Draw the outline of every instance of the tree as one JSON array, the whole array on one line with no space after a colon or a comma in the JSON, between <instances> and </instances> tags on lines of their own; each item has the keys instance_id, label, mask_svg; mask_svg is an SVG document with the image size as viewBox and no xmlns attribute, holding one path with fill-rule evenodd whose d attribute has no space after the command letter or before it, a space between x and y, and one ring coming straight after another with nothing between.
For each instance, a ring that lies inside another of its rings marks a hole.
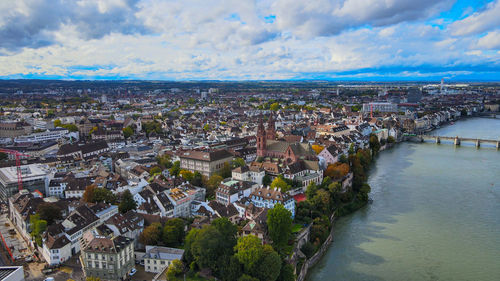
<instances>
[{"instance_id":1,"label":"tree","mask_svg":"<svg viewBox=\"0 0 500 281\"><path fill-rule=\"evenodd\" d=\"M328 213L328 212L330 208L330 195L327 191L323 189L318 189L320 190L317 190L315 195L312 200L312 204L314 205L324 213Z\"/></svg>"},{"instance_id":2,"label":"tree","mask_svg":"<svg viewBox=\"0 0 500 281\"><path fill-rule=\"evenodd\" d=\"M86 277L86 281L100 281L102 280L98 277L88 276L90 277Z\"/></svg>"},{"instance_id":3,"label":"tree","mask_svg":"<svg viewBox=\"0 0 500 281\"><path fill-rule=\"evenodd\" d=\"M234 168L241 167L245 166L246 164L245 160L241 158L237 157L239 158L235 158L232 162L232 165Z\"/></svg>"},{"instance_id":4,"label":"tree","mask_svg":"<svg viewBox=\"0 0 500 281\"><path fill-rule=\"evenodd\" d=\"M190 265L195 262L195 258L191 249L193 244L197 239L198 236L201 231L201 230L196 228L192 228L188 233L186 236L185 241L184 248L185 250L183 258L189 266Z\"/></svg>"},{"instance_id":5,"label":"tree","mask_svg":"<svg viewBox=\"0 0 500 281\"><path fill-rule=\"evenodd\" d=\"M339 160L340 163L348 163L348 159L346 155L345 154L341 154L343 155L340 155Z\"/></svg>"},{"instance_id":6,"label":"tree","mask_svg":"<svg viewBox=\"0 0 500 281\"><path fill-rule=\"evenodd\" d=\"M8 155L6 153L0 152L0 161L7 160L8 159Z\"/></svg>"},{"instance_id":7,"label":"tree","mask_svg":"<svg viewBox=\"0 0 500 281\"><path fill-rule=\"evenodd\" d=\"M114 204L116 197L111 191L105 188L95 188L94 191L92 203L98 203L102 202L112 204Z\"/></svg>"},{"instance_id":8,"label":"tree","mask_svg":"<svg viewBox=\"0 0 500 281\"><path fill-rule=\"evenodd\" d=\"M351 143L349 148L348 153L350 155L355 153L355 148L354 143Z\"/></svg>"},{"instance_id":9,"label":"tree","mask_svg":"<svg viewBox=\"0 0 500 281\"><path fill-rule=\"evenodd\" d=\"M94 202L94 192L96 188L97 187L93 184L88 186L87 186L83 194L83 200L86 202L90 203Z\"/></svg>"},{"instance_id":10,"label":"tree","mask_svg":"<svg viewBox=\"0 0 500 281\"><path fill-rule=\"evenodd\" d=\"M173 176L178 176L181 169L180 168L180 161L175 161L172 166L169 170L170 175Z\"/></svg>"},{"instance_id":11,"label":"tree","mask_svg":"<svg viewBox=\"0 0 500 281\"><path fill-rule=\"evenodd\" d=\"M343 163L337 162L333 164L329 164L327 168L324 173L324 175L329 177L335 180L337 180L341 179L348 174L349 170L349 165L346 163Z\"/></svg>"},{"instance_id":12,"label":"tree","mask_svg":"<svg viewBox=\"0 0 500 281\"><path fill-rule=\"evenodd\" d=\"M223 180L223 179L220 175L214 174L208 179L208 180L206 184L207 190L207 196L211 196L215 195L215 191Z\"/></svg>"},{"instance_id":13,"label":"tree","mask_svg":"<svg viewBox=\"0 0 500 281\"><path fill-rule=\"evenodd\" d=\"M238 280L238 279L242 274L242 266L238 259L234 256L231 256L228 263L221 268L222 269L221 273L222 279L224 281L229 281Z\"/></svg>"},{"instance_id":14,"label":"tree","mask_svg":"<svg viewBox=\"0 0 500 281\"><path fill-rule=\"evenodd\" d=\"M119 206L119 210L121 213L125 213L131 210L135 210L137 208L137 204L133 197L133 196L130 191L128 189L123 192Z\"/></svg>"},{"instance_id":15,"label":"tree","mask_svg":"<svg viewBox=\"0 0 500 281\"><path fill-rule=\"evenodd\" d=\"M197 265L201 268L208 268L212 270L212 272L218 272L218 271L220 265L218 261L225 251L221 246L223 241L222 242L222 237L219 232L215 227L207 226L202 229L197 234L194 240L191 244L191 253Z\"/></svg>"},{"instance_id":16,"label":"tree","mask_svg":"<svg viewBox=\"0 0 500 281\"><path fill-rule=\"evenodd\" d=\"M225 254L229 256L233 254L233 249L237 242L236 238L237 230L238 232L237 226L232 223L228 218L222 217L223 218L218 218L213 221L211 225L217 229L221 236L221 246L225 249Z\"/></svg>"},{"instance_id":17,"label":"tree","mask_svg":"<svg viewBox=\"0 0 500 281\"><path fill-rule=\"evenodd\" d=\"M31 235L35 240L35 241L38 246L42 246L42 235L45 230L46 230L47 226L47 221L40 219L40 215L36 214L30 216L30 224L32 231L31 230Z\"/></svg>"},{"instance_id":18,"label":"tree","mask_svg":"<svg viewBox=\"0 0 500 281\"><path fill-rule=\"evenodd\" d=\"M319 145L313 145L311 146L312 148L316 153L317 154L321 153L321 152L324 148L323 146Z\"/></svg>"},{"instance_id":19,"label":"tree","mask_svg":"<svg viewBox=\"0 0 500 281\"><path fill-rule=\"evenodd\" d=\"M223 165L222 169L219 171L219 175L224 178L228 178L231 177L232 173L231 168L228 162L224 162Z\"/></svg>"},{"instance_id":20,"label":"tree","mask_svg":"<svg viewBox=\"0 0 500 281\"><path fill-rule=\"evenodd\" d=\"M62 218L62 214L61 210L57 205L52 203L45 202L38 205L36 213L39 214L40 218L41 219L46 221L48 225L54 224L53 223L57 220L63 219Z\"/></svg>"},{"instance_id":21,"label":"tree","mask_svg":"<svg viewBox=\"0 0 500 281\"><path fill-rule=\"evenodd\" d=\"M284 207L283 205L278 203L279 204L275 204L274 208L268 210L267 219L267 225L270 238L272 239L274 248L280 251L287 245L289 238L291 234L292 226L292 219L291 212Z\"/></svg>"},{"instance_id":22,"label":"tree","mask_svg":"<svg viewBox=\"0 0 500 281\"><path fill-rule=\"evenodd\" d=\"M196 171L197 172L194 172L192 179L190 181L191 184L199 187L203 185L203 176L200 172Z\"/></svg>"},{"instance_id":23,"label":"tree","mask_svg":"<svg viewBox=\"0 0 500 281\"><path fill-rule=\"evenodd\" d=\"M369 144L370 148L372 151L372 155L376 155L378 152L380 148L380 145L378 137L374 134L371 134L369 140Z\"/></svg>"},{"instance_id":24,"label":"tree","mask_svg":"<svg viewBox=\"0 0 500 281\"><path fill-rule=\"evenodd\" d=\"M259 281L259 279L253 277L246 274L244 274L236 281Z\"/></svg>"},{"instance_id":25,"label":"tree","mask_svg":"<svg viewBox=\"0 0 500 281\"><path fill-rule=\"evenodd\" d=\"M280 281L294 281L295 279L294 268L288 263L284 261L282 266L281 269L280 274L277 280Z\"/></svg>"},{"instance_id":26,"label":"tree","mask_svg":"<svg viewBox=\"0 0 500 281\"><path fill-rule=\"evenodd\" d=\"M163 154L165 155L159 156L157 158L157 162L162 168L169 169L171 168L173 164L172 164L170 156L167 154Z\"/></svg>"},{"instance_id":27,"label":"tree","mask_svg":"<svg viewBox=\"0 0 500 281\"><path fill-rule=\"evenodd\" d=\"M313 182L311 182L307 187L305 192L307 200L309 200L311 201L314 196L315 195L318 188L316 184Z\"/></svg>"},{"instance_id":28,"label":"tree","mask_svg":"<svg viewBox=\"0 0 500 281\"><path fill-rule=\"evenodd\" d=\"M183 220L179 218L174 218L167 221L163 229L163 233L162 235L163 241L166 245L170 247L174 247L180 245L184 239L185 233L184 229L185 225Z\"/></svg>"},{"instance_id":29,"label":"tree","mask_svg":"<svg viewBox=\"0 0 500 281\"><path fill-rule=\"evenodd\" d=\"M268 174L265 174L264 178L263 176L263 185L265 186L269 186L272 182L271 178Z\"/></svg>"},{"instance_id":30,"label":"tree","mask_svg":"<svg viewBox=\"0 0 500 281\"><path fill-rule=\"evenodd\" d=\"M209 124L205 124L203 128L204 131L209 131L210 129L210 125Z\"/></svg>"},{"instance_id":31,"label":"tree","mask_svg":"<svg viewBox=\"0 0 500 281\"><path fill-rule=\"evenodd\" d=\"M126 139L130 138L134 133L134 131L132 127L130 126L123 128L123 134Z\"/></svg>"},{"instance_id":32,"label":"tree","mask_svg":"<svg viewBox=\"0 0 500 281\"><path fill-rule=\"evenodd\" d=\"M274 111L278 111L281 107L279 103L277 102L275 102L270 105L270 110Z\"/></svg>"},{"instance_id":33,"label":"tree","mask_svg":"<svg viewBox=\"0 0 500 281\"><path fill-rule=\"evenodd\" d=\"M56 127L62 127L62 123L61 120L57 119L55 120L54 121L54 127L58 128Z\"/></svg>"},{"instance_id":34,"label":"tree","mask_svg":"<svg viewBox=\"0 0 500 281\"><path fill-rule=\"evenodd\" d=\"M280 177L276 177L271 184L270 187L274 189L280 189L284 192L289 190L290 188L286 181L285 181Z\"/></svg>"},{"instance_id":35,"label":"tree","mask_svg":"<svg viewBox=\"0 0 500 281\"><path fill-rule=\"evenodd\" d=\"M244 266L246 272L251 272L253 268L257 263L260 259L263 253L261 241L259 238L253 235L247 235L249 236L239 237L237 244L234 248L236 252L235 255L238 259Z\"/></svg>"},{"instance_id":36,"label":"tree","mask_svg":"<svg viewBox=\"0 0 500 281\"><path fill-rule=\"evenodd\" d=\"M152 224L145 228L139 237L139 241L144 245L157 245L161 238L162 232L162 227L160 223L152 223Z\"/></svg>"},{"instance_id":37,"label":"tree","mask_svg":"<svg viewBox=\"0 0 500 281\"><path fill-rule=\"evenodd\" d=\"M184 269L184 265L183 264L180 260L176 259L175 258L169 266L166 273L167 279L170 281L178 280L177 276L178 277L182 273Z\"/></svg>"},{"instance_id":38,"label":"tree","mask_svg":"<svg viewBox=\"0 0 500 281\"><path fill-rule=\"evenodd\" d=\"M163 171L162 170L160 167L156 166L154 167L152 167L149 172L150 175L154 175L159 174Z\"/></svg>"},{"instance_id":39,"label":"tree","mask_svg":"<svg viewBox=\"0 0 500 281\"><path fill-rule=\"evenodd\" d=\"M181 170L180 173L179 173L182 178L188 181L192 180L194 176L193 172L192 172L188 170Z\"/></svg>"},{"instance_id":40,"label":"tree","mask_svg":"<svg viewBox=\"0 0 500 281\"><path fill-rule=\"evenodd\" d=\"M258 263L254 268L252 276L256 277L260 280L264 280L275 281L278 277L280 273L281 265L281 259L277 252L273 250L271 246L267 245L263 245L263 253Z\"/></svg>"}]
</instances>

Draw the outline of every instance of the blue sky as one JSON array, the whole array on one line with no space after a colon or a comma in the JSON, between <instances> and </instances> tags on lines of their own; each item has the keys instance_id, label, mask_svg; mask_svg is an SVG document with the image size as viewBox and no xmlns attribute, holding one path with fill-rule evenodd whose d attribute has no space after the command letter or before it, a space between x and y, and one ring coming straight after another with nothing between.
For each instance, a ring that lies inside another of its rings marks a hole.
<instances>
[{"instance_id":1,"label":"blue sky","mask_svg":"<svg viewBox=\"0 0 500 281\"><path fill-rule=\"evenodd\" d=\"M314 0L308 1L286 0L183 0L89 0L85 1L57 0L2 0L0 6L0 78L81 79L219 80L262 80L315 79L383 81L437 81L443 78L449 81L500 81L500 0Z\"/></svg>"}]
</instances>

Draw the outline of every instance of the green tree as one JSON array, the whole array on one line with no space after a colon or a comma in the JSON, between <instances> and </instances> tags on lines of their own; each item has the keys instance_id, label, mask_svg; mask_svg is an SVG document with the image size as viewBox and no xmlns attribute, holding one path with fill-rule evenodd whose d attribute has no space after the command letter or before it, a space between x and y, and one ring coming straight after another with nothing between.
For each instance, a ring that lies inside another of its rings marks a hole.
<instances>
[{"instance_id":1,"label":"green tree","mask_svg":"<svg viewBox=\"0 0 500 281\"><path fill-rule=\"evenodd\" d=\"M188 181L192 180L194 176L193 172L192 172L188 170L181 170L180 173L179 173L182 178Z\"/></svg>"},{"instance_id":2,"label":"green tree","mask_svg":"<svg viewBox=\"0 0 500 281\"><path fill-rule=\"evenodd\" d=\"M280 274L277 280L280 281L294 281L295 279L294 269L293 266L286 262L283 262L281 269Z\"/></svg>"},{"instance_id":3,"label":"green tree","mask_svg":"<svg viewBox=\"0 0 500 281\"><path fill-rule=\"evenodd\" d=\"M172 164L170 156L167 154L163 154L165 155L159 156L157 157L157 161L158 165L159 165L163 168L167 169L171 168L173 164Z\"/></svg>"},{"instance_id":4,"label":"green tree","mask_svg":"<svg viewBox=\"0 0 500 281\"><path fill-rule=\"evenodd\" d=\"M131 138L129 137L133 136L134 132L133 128L130 126L123 128L123 134L126 139Z\"/></svg>"},{"instance_id":5,"label":"green tree","mask_svg":"<svg viewBox=\"0 0 500 281\"><path fill-rule=\"evenodd\" d=\"M190 230L186 236L185 241L184 248L185 250L183 258L186 262L187 264L191 264L195 262L195 258L192 251L191 250L193 244L197 239L198 236L201 231L200 229L194 228Z\"/></svg>"},{"instance_id":6,"label":"green tree","mask_svg":"<svg viewBox=\"0 0 500 281\"><path fill-rule=\"evenodd\" d=\"M263 176L263 185L265 186L269 186L272 182L271 178L268 174L265 174L264 178Z\"/></svg>"},{"instance_id":7,"label":"green tree","mask_svg":"<svg viewBox=\"0 0 500 281\"><path fill-rule=\"evenodd\" d=\"M6 153L0 152L0 161L7 160L8 159L8 155Z\"/></svg>"},{"instance_id":8,"label":"green tree","mask_svg":"<svg viewBox=\"0 0 500 281\"><path fill-rule=\"evenodd\" d=\"M273 103L270 105L270 110L274 111L278 111L281 107L279 103L277 102Z\"/></svg>"},{"instance_id":9,"label":"green tree","mask_svg":"<svg viewBox=\"0 0 500 281\"><path fill-rule=\"evenodd\" d=\"M62 127L62 123L61 120L57 119L55 120L54 121L54 127L58 128L56 127Z\"/></svg>"},{"instance_id":10,"label":"green tree","mask_svg":"<svg viewBox=\"0 0 500 281\"><path fill-rule=\"evenodd\" d=\"M221 272L222 280L225 281L229 281L238 280L238 279L242 274L242 266L238 259L237 259L234 255L229 258L229 262L225 263L222 268Z\"/></svg>"},{"instance_id":11,"label":"green tree","mask_svg":"<svg viewBox=\"0 0 500 281\"><path fill-rule=\"evenodd\" d=\"M290 188L290 187L284 179L280 177L276 177L271 184L270 187L274 189L280 189L284 192L289 190Z\"/></svg>"},{"instance_id":12,"label":"green tree","mask_svg":"<svg viewBox=\"0 0 500 281\"><path fill-rule=\"evenodd\" d=\"M274 281L277 279L280 273L281 265L281 259L277 252L272 249L269 245L265 245L261 248L263 248L263 252L258 264L254 267L252 276L257 277L259 280Z\"/></svg>"},{"instance_id":13,"label":"green tree","mask_svg":"<svg viewBox=\"0 0 500 281\"><path fill-rule=\"evenodd\" d=\"M62 127L66 129L70 132L78 132L78 127L74 124L64 124L60 127Z\"/></svg>"},{"instance_id":14,"label":"green tree","mask_svg":"<svg viewBox=\"0 0 500 281\"><path fill-rule=\"evenodd\" d=\"M131 210L135 210L137 208L137 204L133 197L133 196L130 191L128 189L124 191L121 197L121 201L119 205L119 210L121 213L125 213Z\"/></svg>"},{"instance_id":15,"label":"green tree","mask_svg":"<svg viewBox=\"0 0 500 281\"><path fill-rule=\"evenodd\" d=\"M232 223L227 218L223 217L222 218L218 218L213 221L211 225L217 229L221 236L221 247L224 247L225 255L229 255L228 256L233 254L233 249L237 242L236 238L237 230L238 232L237 226Z\"/></svg>"},{"instance_id":16,"label":"green tree","mask_svg":"<svg viewBox=\"0 0 500 281\"><path fill-rule=\"evenodd\" d=\"M228 178L232 176L232 173L231 168L228 162L224 162L226 163L223 163L223 166L219 172L219 175L224 178Z\"/></svg>"},{"instance_id":17,"label":"green tree","mask_svg":"<svg viewBox=\"0 0 500 281\"><path fill-rule=\"evenodd\" d=\"M324 213L328 213L330 208L330 195L327 191L323 189L318 189L312 200L312 204L314 205Z\"/></svg>"},{"instance_id":18,"label":"green tree","mask_svg":"<svg viewBox=\"0 0 500 281\"><path fill-rule=\"evenodd\" d=\"M174 218L167 221L163 229L163 233L162 235L163 241L166 245L170 247L174 247L180 245L184 239L185 233L184 229L185 225L184 221L182 219L178 218Z\"/></svg>"},{"instance_id":19,"label":"green tree","mask_svg":"<svg viewBox=\"0 0 500 281\"><path fill-rule=\"evenodd\" d=\"M291 234L292 226L292 219L291 212L284 207L283 205L278 203L279 204L275 204L274 208L268 210L267 219L267 224L269 235L273 242L273 246L280 252L287 244Z\"/></svg>"},{"instance_id":20,"label":"green tree","mask_svg":"<svg viewBox=\"0 0 500 281\"><path fill-rule=\"evenodd\" d=\"M99 203L102 202L112 204L114 204L116 197L111 191L105 188L95 188L94 192L93 201L91 202L95 203Z\"/></svg>"},{"instance_id":21,"label":"green tree","mask_svg":"<svg viewBox=\"0 0 500 281\"><path fill-rule=\"evenodd\" d=\"M169 170L170 175L173 176L178 176L181 169L180 168L180 161L175 161L172 166Z\"/></svg>"},{"instance_id":22,"label":"green tree","mask_svg":"<svg viewBox=\"0 0 500 281\"><path fill-rule=\"evenodd\" d=\"M159 223L152 223L152 224L145 228L139 237L139 241L144 245L157 245L161 238L162 232L162 225Z\"/></svg>"},{"instance_id":23,"label":"green tree","mask_svg":"<svg viewBox=\"0 0 500 281\"><path fill-rule=\"evenodd\" d=\"M236 281L261 281L258 279L253 277L246 274L244 274Z\"/></svg>"},{"instance_id":24,"label":"green tree","mask_svg":"<svg viewBox=\"0 0 500 281\"><path fill-rule=\"evenodd\" d=\"M156 175L161 173L162 171L162 169L160 167L156 166L155 166L151 168L149 172L150 175Z\"/></svg>"},{"instance_id":25,"label":"green tree","mask_svg":"<svg viewBox=\"0 0 500 281\"><path fill-rule=\"evenodd\" d=\"M223 254L225 250L221 247L222 243L222 237L217 229L213 227L207 226L200 230L195 239L191 244L191 253L197 265L201 268L208 268L212 270L212 272L217 272L220 265L218 261Z\"/></svg>"},{"instance_id":26,"label":"green tree","mask_svg":"<svg viewBox=\"0 0 500 281\"><path fill-rule=\"evenodd\" d=\"M40 219L40 215L36 214L30 216L30 220L31 234L35 241L38 246L42 246L42 235L45 230L46 230L47 226L47 221Z\"/></svg>"},{"instance_id":27,"label":"green tree","mask_svg":"<svg viewBox=\"0 0 500 281\"><path fill-rule=\"evenodd\" d=\"M240 237L235 248L235 255L238 259L244 266L246 272L251 272L253 268L258 262L263 254L263 250L261 240L257 237L253 235L247 235L249 236Z\"/></svg>"},{"instance_id":28,"label":"green tree","mask_svg":"<svg viewBox=\"0 0 500 281\"><path fill-rule=\"evenodd\" d=\"M246 165L245 160L241 158L235 158L232 162L232 164L233 168L242 167Z\"/></svg>"},{"instance_id":29,"label":"green tree","mask_svg":"<svg viewBox=\"0 0 500 281\"><path fill-rule=\"evenodd\" d=\"M376 155L379 152L380 148L380 143L378 138L375 134L371 134L369 140L369 144L370 148L372 151L372 155Z\"/></svg>"},{"instance_id":30,"label":"green tree","mask_svg":"<svg viewBox=\"0 0 500 281\"><path fill-rule=\"evenodd\" d=\"M213 174L208 180L206 184L207 190L207 196L213 196L215 195L215 191L218 187L221 182L223 181L223 177L219 176L221 175Z\"/></svg>"},{"instance_id":31,"label":"green tree","mask_svg":"<svg viewBox=\"0 0 500 281\"><path fill-rule=\"evenodd\" d=\"M210 125L209 124L205 124L203 128L204 131L209 131L210 129Z\"/></svg>"},{"instance_id":32,"label":"green tree","mask_svg":"<svg viewBox=\"0 0 500 281\"><path fill-rule=\"evenodd\" d=\"M56 220L58 220L62 219L62 214L61 210L57 205L52 203L45 202L38 205L36 213L39 214L40 219L45 220L47 223L49 225L53 224Z\"/></svg>"},{"instance_id":33,"label":"green tree","mask_svg":"<svg viewBox=\"0 0 500 281\"><path fill-rule=\"evenodd\" d=\"M191 180L190 181L191 184L195 186L199 187L203 185L203 175L199 172L197 171L193 173L193 176Z\"/></svg>"},{"instance_id":34,"label":"green tree","mask_svg":"<svg viewBox=\"0 0 500 281\"><path fill-rule=\"evenodd\" d=\"M184 266L182 262L180 260L176 259L175 258L169 266L166 273L167 279L170 281L180 280L178 277L182 274L184 270Z\"/></svg>"}]
</instances>

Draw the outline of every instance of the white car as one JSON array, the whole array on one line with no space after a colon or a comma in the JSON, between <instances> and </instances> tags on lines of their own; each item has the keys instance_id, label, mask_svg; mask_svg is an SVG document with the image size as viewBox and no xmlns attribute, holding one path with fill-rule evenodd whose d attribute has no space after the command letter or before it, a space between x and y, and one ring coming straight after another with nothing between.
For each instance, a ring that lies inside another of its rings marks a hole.
<instances>
[{"instance_id":1,"label":"white car","mask_svg":"<svg viewBox=\"0 0 500 281\"><path fill-rule=\"evenodd\" d=\"M133 276L137 271L134 267L129 274L129 276Z\"/></svg>"}]
</instances>

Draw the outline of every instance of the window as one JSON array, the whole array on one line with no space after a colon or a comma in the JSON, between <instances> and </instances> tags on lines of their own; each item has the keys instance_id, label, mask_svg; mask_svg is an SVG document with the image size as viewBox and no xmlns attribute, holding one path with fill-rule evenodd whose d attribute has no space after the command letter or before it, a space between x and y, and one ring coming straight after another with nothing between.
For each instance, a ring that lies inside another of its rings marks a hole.
<instances>
[{"instance_id":1,"label":"window","mask_svg":"<svg viewBox=\"0 0 500 281\"><path fill-rule=\"evenodd\" d=\"M159 262L163 265L165 264L165 261L163 261Z\"/></svg>"}]
</instances>

